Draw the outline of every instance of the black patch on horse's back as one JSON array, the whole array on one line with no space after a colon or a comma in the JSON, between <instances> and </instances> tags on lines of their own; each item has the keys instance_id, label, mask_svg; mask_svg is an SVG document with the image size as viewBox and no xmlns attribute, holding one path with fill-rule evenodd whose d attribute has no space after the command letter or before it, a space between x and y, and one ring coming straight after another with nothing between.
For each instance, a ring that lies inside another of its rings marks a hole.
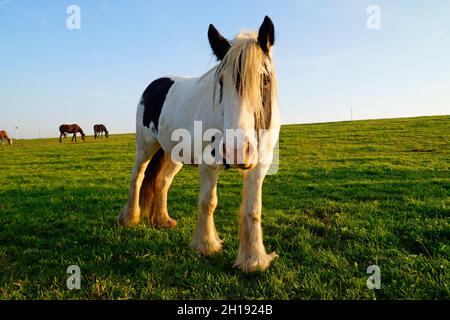
<instances>
[{"instance_id":1,"label":"black patch on horse's back","mask_svg":"<svg viewBox=\"0 0 450 320\"><path fill-rule=\"evenodd\" d=\"M173 79L167 78L159 78L151 83L146 89L143 94L141 102L144 106L143 125L150 128L150 123L153 122L156 130L158 129L159 120L163 105L165 101L167 94L174 83Z\"/></svg>"}]
</instances>

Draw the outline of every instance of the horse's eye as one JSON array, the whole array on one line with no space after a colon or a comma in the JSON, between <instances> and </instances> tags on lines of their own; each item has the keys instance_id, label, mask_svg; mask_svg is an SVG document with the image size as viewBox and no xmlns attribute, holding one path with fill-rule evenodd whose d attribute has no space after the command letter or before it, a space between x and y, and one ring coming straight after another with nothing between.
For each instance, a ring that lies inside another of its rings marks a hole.
<instances>
[{"instance_id":1,"label":"horse's eye","mask_svg":"<svg viewBox=\"0 0 450 320\"><path fill-rule=\"evenodd\" d=\"M270 78L264 78L263 83L264 88L268 88L270 85Z\"/></svg>"}]
</instances>

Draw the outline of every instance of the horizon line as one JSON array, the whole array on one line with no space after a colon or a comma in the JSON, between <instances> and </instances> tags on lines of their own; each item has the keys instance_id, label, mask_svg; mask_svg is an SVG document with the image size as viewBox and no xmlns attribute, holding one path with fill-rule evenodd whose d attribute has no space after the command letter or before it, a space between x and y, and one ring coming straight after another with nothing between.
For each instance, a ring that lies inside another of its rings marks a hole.
<instances>
[{"instance_id":1,"label":"horizon line","mask_svg":"<svg viewBox=\"0 0 450 320\"><path fill-rule=\"evenodd\" d=\"M450 117L450 114L443 114L439 115L435 115L415 116L397 117L375 118L371 118L352 120L331 121L319 122L311 122L289 123L282 123L281 127L285 126L306 125L332 124L335 123L346 123L355 122L372 121L391 120L400 119L398 120L405 119L427 118L436 117ZM59 139L59 135L55 135L55 136L43 138L20 138L16 140L13 136L13 141L26 140L38 140L55 139ZM135 132L118 132L116 133L111 133L110 136L117 135L128 135L135 134ZM94 135L86 135L86 137L94 137Z\"/></svg>"}]
</instances>

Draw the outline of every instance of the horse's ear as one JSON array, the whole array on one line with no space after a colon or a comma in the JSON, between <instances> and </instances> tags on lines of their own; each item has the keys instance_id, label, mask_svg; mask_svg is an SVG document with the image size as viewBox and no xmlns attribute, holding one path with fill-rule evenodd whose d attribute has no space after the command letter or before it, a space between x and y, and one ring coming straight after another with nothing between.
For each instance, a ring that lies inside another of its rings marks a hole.
<instances>
[{"instance_id":1,"label":"horse's ear","mask_svg":"<svg viewBox=\"0 0 450 320\"><path fill-rule=\"evenodd\" d=\"M265 16L265 18L259 30L258 39L259 44L262 49L265 53L269 54L271 48L274 44L275 40L275 30L274 25L271 19L267 16Z\"/></svg>"},{"instance_id":2,"label":"horse's ear","mask_svg":"<svg viewBox=\"0 0 450 320\"><path fill-rule=\"evenodd\" d=\"M210 45L214 53L219 61L223 60L223 59L227 53L231 46L231 45L228 40L224 38L212 24L210 24L208 31L208 37Z\"/></svg>"}]
</instances>

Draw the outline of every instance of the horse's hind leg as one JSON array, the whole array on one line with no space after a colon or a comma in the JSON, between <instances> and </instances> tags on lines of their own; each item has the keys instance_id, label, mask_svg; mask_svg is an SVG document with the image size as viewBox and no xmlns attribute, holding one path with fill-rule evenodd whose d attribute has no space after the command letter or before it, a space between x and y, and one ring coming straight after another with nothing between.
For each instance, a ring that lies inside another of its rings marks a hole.
<instances>
[{"instance_id":1,"label":"horse's hind leg","mask_svg":"<svg viewBox=\"0 0 450 320\"><path fill-rule=\"evenodd\" d=\"M176 225L176 221L170 217L167 208L167 194L174 177L182 167L182 163L174 163L171 159L169 155L165 154L161 148L153 157L145 172L145 177L141 189L140 199L141 213L151 224L158 228L174 228Z\"/></svg>"},{"instance_id":2,"label":"horse's hind leg","mask_svg":"<svg viewBox=\"0 0 450 320\"><path fill-rule=\"evenodd\" d=\"M213 215L217 204L217 194L216 194L218 174L219 169L207 166L208 165L200 165L200 187L199 208L199 212L196 229L191 244L191 248L204 255L210 255L214 253L219 252L222 248L223 241L219 237L215 227Z\"/></svg>"},{"instance_id":3,"label":"horse's hind leg","mask_svg":"<svg viewBox=\"0 0 450 320\"><path fill-rule=\"evenodd\" d=\"M172 183L175 176L181 169L183 165L180 163L174 163L169 155L165 153L163 165L156 178L155 191L155 200L154 215L151 221L156 227L166 228L171 228L176 226L176 221L170 217L168 212L167 205L167 198L169 189Z\"/></svg>"},{"instance_id":4,"label":"horse's hind leg","mask_svg":"<svg viewBox=\"0 0 450 320\"><path fill-rule=\"evenodd\" d=\"M118 217L119 224L123 226L130 226L138 224L140 221L140 207L139 205L140 191L144 178L144 173L150 160L157 150L160 148L158 143L153 143L144 147L139 141L138 138L136 152L136 158L131 177L130 190L128 196L128 201L126 206L121 211Z\"/></svg>"}]
</instances>

